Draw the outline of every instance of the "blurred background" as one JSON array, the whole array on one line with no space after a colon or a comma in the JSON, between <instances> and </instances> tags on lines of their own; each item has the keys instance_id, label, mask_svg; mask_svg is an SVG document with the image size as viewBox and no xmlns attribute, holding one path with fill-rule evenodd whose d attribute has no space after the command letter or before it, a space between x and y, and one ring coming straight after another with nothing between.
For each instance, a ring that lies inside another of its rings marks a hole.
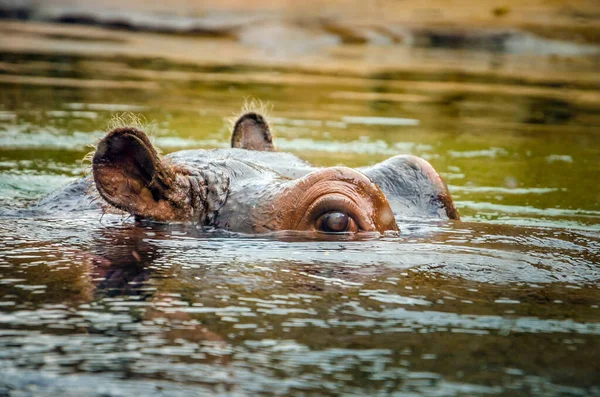
<instances>
[{"instance_id":1,"label":"blurred background","mask_svg":"<svg viewBox=\"0 0 600 397\"><path fill-rule=\"evenodd\" d=\"M134 112L153 124L158 144L168 151L184 148L226 146L229 131L225 121L250 97L270 103L277 145L321 166L343 163L352 166L371 164L395 154L412 153L428 159L446 178L464 216L545 224L565 221L581 225L597 224L600 207L600 189L596 184L600 156L597 133L600 122L600 5L595 1L530 0L526 1L420 1L404 0L350 1L134 1L0 1L1 101L2 111L0 149L6 165L0 172L3 199L23 196L23 203L81 173L73 164L84 154L86 145L98 138L115 112ZM30 186L25 187L14 164L26 164ZM56 152L61 165L39 162ZM49 177L57 183L48 184L47 171L54 166L61 170ZM39 165L43 184L35 180L34 163ZM16 176L19 186L10 188Z\"/></svg>"},{"instance_id":2,"label":"blurred background","mask_svg":"<svg viewBox=\"0 0 600 397\"><path fill-rule=\"evenodd\" d=\"M596 0L286 0L194 0L146 1L0 0L0 395L55 396L341 395L466 396L600 396L600 141L600 2ZM318 165L367 166L401 153L427 158L446 180L464 222L402 220L400 236L329 238L320 242L287 235L247 236L184 225L136 224L117 215L90 213L27 214L26 207L57 188L86 174L90 165L81 160L119 114L140 116L156 143L165 153L183 149L229 147L229 119L251 98L267 102L276 146Z\"/></svg>"},{"instance_id":3,"label":"blurred background","mask_svg":"<svg viewBox=\"0 0 600 397\"><path fill-rule=\"evenodd\" d=\"M444 175L466 219L478 218L548 224L565 221L582 226L599 223L600 189L597 185L599 150L597 129L600 124L600 7L597 1L528 0L524 1L419 1L415 0L339 1L137 1L1 0L0 75L1 136L0 199L21 198L22 205L82 173L77 161L102 133L114 113L134 112L152 123L158 144L168 151L184 148L227 146L228 131L224 120L237 111L248 97L271 103L277 145L319 165L345 164L352 166L371 164L395 154L410 153L425 157ZM19 172L27 173L25 185Z\"/></svg>"}]
</instances>

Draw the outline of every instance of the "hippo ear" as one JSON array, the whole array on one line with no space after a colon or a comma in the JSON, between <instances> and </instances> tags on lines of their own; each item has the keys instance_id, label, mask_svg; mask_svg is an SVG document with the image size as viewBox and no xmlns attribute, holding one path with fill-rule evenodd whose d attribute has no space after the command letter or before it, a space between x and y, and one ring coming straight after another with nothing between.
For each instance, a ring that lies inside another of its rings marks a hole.
<instances>
[{"instance_id":1,"label":"hippo ear","mask_svg":"<svg viewBox=\"0 0 600 397\"><path fill-rule=\"evenodd\" d=\"M241 116L235 123L232 135L231 144L233 148L239 148L258 151L274 151L275 149L272 140L272 138L269 127L264 117L259 114L253 112L249 112Z\"/></svg>"},{"instance_id":2,"label":"hippo ear","mask_svg":"<svg viewBox=\"0 0 600 397\"><path fill-rule=\"evenodd\" d=\"M146 217L158 220L168 220L174 218L174 209L172 205L166 198L166 194L175 179L175 175L161 160L145 133L134 128L118 128L108 133L98 144L92 162L94 178L98 192L111 205L137 216Z\"/></svg>"},{"instance_id":3,"label":"hippo ear","mask_svg":"<svg viewBox=\"0 0 600 397\"><path fill-rule=\"evenodd\" d=\"M372 166L359 169L381 189L388 199L395 213L405 214L411 216L418 216L422 215L446 217L450 219L459 220L459 214L445 183L435 169L424 159L410 155L399 155Z\"/></svg>"}]
</instances>

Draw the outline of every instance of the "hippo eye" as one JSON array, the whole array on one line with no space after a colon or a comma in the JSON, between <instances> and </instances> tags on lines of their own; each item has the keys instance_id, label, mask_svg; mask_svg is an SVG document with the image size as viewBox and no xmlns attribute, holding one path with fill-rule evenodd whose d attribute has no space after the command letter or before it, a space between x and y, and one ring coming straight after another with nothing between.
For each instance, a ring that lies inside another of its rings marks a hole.
<instances>
[{"instance_id":1,"label":"hippo eye","mask_svg":"<svg viewBox=\"0 0 600 397\"><path fill-rule=\"evenodd\" d=\"M322 215L317 221L316 226L318 230L328 233L358 232L358 228L353 218L344 213L340 212L332 212Z\"/></svg>"}]
</instances>

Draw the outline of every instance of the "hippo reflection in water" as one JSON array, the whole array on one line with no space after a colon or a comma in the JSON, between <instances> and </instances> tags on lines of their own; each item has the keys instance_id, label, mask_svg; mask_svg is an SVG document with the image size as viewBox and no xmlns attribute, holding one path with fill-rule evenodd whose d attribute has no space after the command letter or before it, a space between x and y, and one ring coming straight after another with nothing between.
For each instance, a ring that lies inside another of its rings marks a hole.
<instances>
[{"instance_id":1,"label":"hippo reflection in water","mask_svg":"<svg viewBox=\"0 0 600 397\"><path fill-rule=\"evenodd\" d=\"M110 205L135 216L136 220L149 220L161 222L192 222L221 229L250 233L259 233L282 230L316 231L334 233L368 231L377 232L398 231L395 216L452 219L458 219L459 215L443 180L428 162L415 156L399 155L373 166L354 169L343 167L317 168L289 153L276 152L269 127L264 117L254 111L241 116L234 125L230 149L204 150L184 150L161 157L144 132L132 127L118 128L108 133L98 144L92 162L93 178L97 192ZM57 207L57 200L73 194L90 195L84 181L80 181L42 201L41 206Z\"/></svg>"}]
</instances>

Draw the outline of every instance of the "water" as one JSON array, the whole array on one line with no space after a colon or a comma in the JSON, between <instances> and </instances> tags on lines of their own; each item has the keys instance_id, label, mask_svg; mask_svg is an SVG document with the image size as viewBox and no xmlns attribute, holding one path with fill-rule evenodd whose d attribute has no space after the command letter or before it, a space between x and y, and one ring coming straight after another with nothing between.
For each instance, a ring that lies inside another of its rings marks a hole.
<instances>
[{"instance_id":1,"label":"water","mask_svg":"<svg viewBox=\"0 0 600 397\"><path fill-rule=\"evenodd\" d=\"M114 56L98 53L94 43L28 33L37 50L14 40L0 56L0 231L0 395L273 395L504 395L576 396L600 395L600 209L599 80L597 58L570 59L428 49L385 51L344 46L323 60L322 69L291 67L284 58L279 64L233 62L228 66L201 63L165 50L165 57L146 53L152 40L162 50L168 37L139 34L139 45L111 43ZM81 161L116 113L131 112L144 117L157 145L166 153L180 149L226 147L230 133L226 119L236 113L248 96L272 103L271 118L277 146L319 165L367 166L396 154L412 153L427 158L446 179L462 217L462 223L401 219L401 236L354 236L326 240L296 233L250 236L183 225L133 225L131 218L87 213L32 217L15 214L53 190L87 173L90 164ZM386 70L350 70L359 56L361 66L382 62ZM332 72L347 59L348 71Z\"/></svg>"}]
</instances>

